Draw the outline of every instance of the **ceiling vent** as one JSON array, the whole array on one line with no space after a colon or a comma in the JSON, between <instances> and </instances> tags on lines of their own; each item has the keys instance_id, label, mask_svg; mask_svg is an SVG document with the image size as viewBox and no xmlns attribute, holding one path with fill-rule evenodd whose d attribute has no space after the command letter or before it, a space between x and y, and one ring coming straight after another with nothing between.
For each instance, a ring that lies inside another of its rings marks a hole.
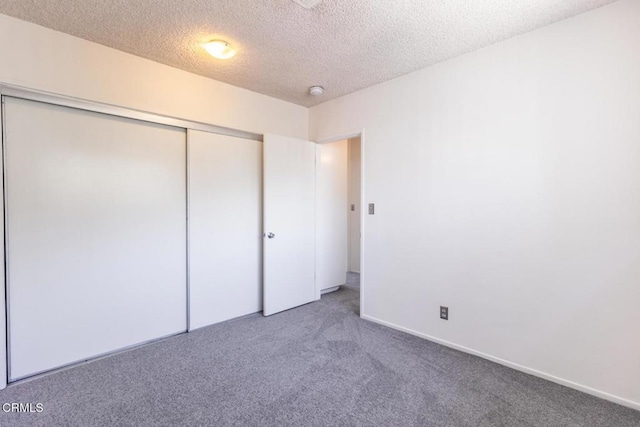
<instances>
[{"instance_id":1,"label":"ceiling vent","mask_svg":"<svg viewBox=\"0 0 640 427\"><path fill-rule=\"evenodd\" d=\"M292 0L296 3L307 9L310 9L314 7L319 4L322 0Z\"/></svg>"}]
</instances>

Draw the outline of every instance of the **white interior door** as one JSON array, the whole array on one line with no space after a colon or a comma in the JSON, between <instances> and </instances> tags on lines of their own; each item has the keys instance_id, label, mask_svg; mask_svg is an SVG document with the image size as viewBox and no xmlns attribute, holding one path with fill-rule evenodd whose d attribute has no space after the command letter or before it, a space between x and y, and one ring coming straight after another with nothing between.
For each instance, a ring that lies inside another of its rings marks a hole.
<instances>
[{"instance_id":1,"label":"white interior door","mask_svg":"<svg viewBox=\"0 0 640 427\"><path fill-rule=\"evenodd\" d=\"M264 315L269 315L314 301L316 298L315 279L315 170L316 147L314 143L307 141L273 135L265 135L264 142L264 286L263 311Z\"/></svg>"},{"instance_id":2,"label":"white interior door","mask_svg":"<svg viewBox=\"0 0 640 427\"><path fill-rule=\"evenodd\" d=\"M188 130L189 174L189 234L190 330L244 315L257 312L262 308L262 142L197 131Z\"/></svg>"},{"instance_id":3,"label":"white interior door","mask_svg":"<svg viewBox=\"0 0 640 427\"><path fill-rule=\"evenodd\" d=\"M346 280L348 253L348 185L347 167L348 143L347 139L330 143L317 144L316 181L316 279L317 291L321 292L344 284Z\"/></svg>"},{"instance_id":4,"label":"white interior door","mask_svg":"<svg viewBox=\"0 0 640 427\"><path fill-rule=\"evenodd\" d=\"M9 356L9 377L14 380L116 350L186 330L186 139L184 130L127 119L24 100L5 98L5 157L7 204Z\"/></svg>"}]
</instances>

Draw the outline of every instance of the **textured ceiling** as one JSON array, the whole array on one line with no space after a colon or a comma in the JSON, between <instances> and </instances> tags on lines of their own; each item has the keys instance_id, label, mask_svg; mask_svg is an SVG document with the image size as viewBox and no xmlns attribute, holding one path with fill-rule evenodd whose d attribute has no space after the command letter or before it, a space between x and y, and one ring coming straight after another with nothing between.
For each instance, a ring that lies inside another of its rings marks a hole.
<instances>
[{"instance_id":1,"label":"textured ceiling","mask_svg":"<svg viewBox=\"0 0 640 427\"><path fill-rule=\"evenodd\" d=\"M311 9L306 9L290 0L0 0L0 13L12 16L178 68L305 106L311 106L402 75L534 29L615 1L605 0L326 0ZM212 59L200 45L213 38L223 38L236 47L239 53L231 59L224 61ZM312 97L306 93L310 85L322 85L326 90L322 97Z\"/></svg>"}]
</instances>

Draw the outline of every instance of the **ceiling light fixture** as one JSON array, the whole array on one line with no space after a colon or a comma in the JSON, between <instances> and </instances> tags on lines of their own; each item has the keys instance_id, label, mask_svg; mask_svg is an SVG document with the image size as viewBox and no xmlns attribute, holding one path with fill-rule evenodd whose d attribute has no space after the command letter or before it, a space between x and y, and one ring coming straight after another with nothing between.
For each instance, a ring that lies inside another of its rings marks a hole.
<instances>
[{"instance_id":1,"label":"ceiling light fixture","mask_svg":"<svg viewBox=\"0 0 640 427\"><path fill-rule=\"evenodd\" d=\"M324 92L324 88L320 86L313 86L309 88L309 94L313 96L319 96L323 94Z\"/></svg>"},{"instance_id":2,"label":"ceiling light fixture","mask_svg":"<svg viewBox=\"0 0 640 427\"><path fill-rule=\"evenodd\" d=\"M236 50L227 42L223 40L213 40L203 45L203 46L211 56L220 59L227 59L232 57L236 54Z\"/></svg>"}]
</instances>

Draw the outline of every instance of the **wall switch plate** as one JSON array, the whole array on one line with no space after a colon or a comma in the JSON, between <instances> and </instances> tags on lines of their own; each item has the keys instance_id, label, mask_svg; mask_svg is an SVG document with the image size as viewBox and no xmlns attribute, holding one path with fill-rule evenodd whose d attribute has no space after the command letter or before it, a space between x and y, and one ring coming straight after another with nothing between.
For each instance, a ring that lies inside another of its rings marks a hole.
<instances>
[{"instance_id":1,"label":"wall switch plate","mask_svg":"<svg viewBox=\"0 0 640 427\"><path fill-rule=\"evenodd\" d=\"M368 211L369 215L374 215L375 207L374 208L374 203L369 203L368 207Z\"/></svg>"},{"instance_id":2,"label":"wall switch plate","mask_svg":"<svg viewBox=\"0 0 640 427\"><path fill-rule=\"evenodd\" d=\"M448 320L448 307L440 306L440 318L444 320Z\"/></svg>"}]
</instances>

